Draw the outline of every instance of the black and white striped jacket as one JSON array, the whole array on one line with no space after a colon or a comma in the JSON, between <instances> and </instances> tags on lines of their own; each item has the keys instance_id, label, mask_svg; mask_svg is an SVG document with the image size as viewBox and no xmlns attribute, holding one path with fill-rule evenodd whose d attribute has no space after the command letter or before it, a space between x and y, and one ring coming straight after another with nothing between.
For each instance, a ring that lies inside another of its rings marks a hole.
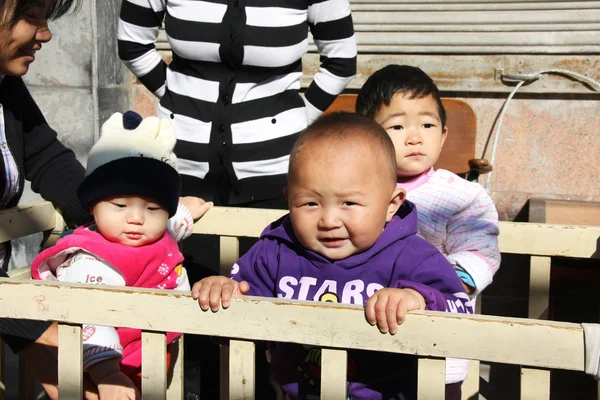
<instances>
[{"instance_id":1,"label":"black and white striped jacket","mask_svg":"<svg viewBox=\"0 0 600 400\"><path fill-rule=\"evenodd\" d=\"M356 44L348 0L123 0L118 33L120 57L147 88L160 98L158 114L172 119L178 138L176 150L183 182L183 195L196 195L211 201L218 182L224 172L228 175L231 186L228 204L234 204L280 197L286 182L289 152L299 133L325 110L356 74ZM301 58L307 51L309 29L320 53L321 68L302 98L299 94L302 65ZM163 18L167 35L173 52L173 61L167 66L154 47Z\"/></svg>"}]
</instances>

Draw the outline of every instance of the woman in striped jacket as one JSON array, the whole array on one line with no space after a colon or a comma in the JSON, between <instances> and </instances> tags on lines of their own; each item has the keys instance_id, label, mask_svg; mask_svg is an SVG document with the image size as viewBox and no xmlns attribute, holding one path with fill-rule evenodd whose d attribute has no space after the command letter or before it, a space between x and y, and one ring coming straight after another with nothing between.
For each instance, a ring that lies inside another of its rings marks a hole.
<instances>
[{"instance_id":1,"label":"woman in striped jacket","mask_svg":"<svg viewBox=\"0 0 600 400\"><path fill-rule=\"evenodd\" d=\"M182 194L201 197L218 205L266 208L288 208L282 191L286 185L289 153L298 135L331 104L356 74L356 44L348 0L123 0L119 24L119 56L144 85L160 99L157 115L171 118L178 140L175 150L182 180ZM202 369L202 398L218 398L218 348L199 337L186 337L186 391L193 396L197 370ZM193 282L218 272L217 239L194 235L184 242L185 265ZM320 69L301 97L302 59L309 47L309 31L320 56ZM163 21L173 58L168 66L154 47ZM257 363L257 398L269 399L259 383L268 379L260 374L269 369ZM241 241L241 252L253 243Z\"/></svg>"},{"instance_id":2,"label":"woman in striped jacket","mask_svg":"<svg viewBox=\"0 0 600 400\"><path fill-rule=\"evenodd\" d=\"M356 69L356 45L348 0L214 0L200 1L178 0L123 0L119 25L119 56L148 89L161 99L157 114L171 118L178 137L176 154L181 163L184 192L224 205L242 205L264 200L281 198L286 181L289 152L299 133L328 107L354 76ZM302 57L307 51L309 29L319 52L321 65L303 98L299 93L302 70ZM167 36L173 52L173 59L168 66L154 47L163 19Z\"/></svg>"}]
</instances>

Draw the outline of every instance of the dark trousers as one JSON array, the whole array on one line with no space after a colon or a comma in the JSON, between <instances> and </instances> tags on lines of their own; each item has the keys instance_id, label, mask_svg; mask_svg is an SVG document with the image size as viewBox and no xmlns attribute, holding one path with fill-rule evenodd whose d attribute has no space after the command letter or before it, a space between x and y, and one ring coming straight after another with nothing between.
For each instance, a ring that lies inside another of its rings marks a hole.
<instances>
[{"instance_id":1,"label":"dark trousers","mask_svg":"<svg viewBox=\"0 0 600 400\"><path fill-rule=\"evenodd\" d=\"M448 400L460 400L461 398L462 392L461 388L462 384L462 382L456 382L458 383L446 384L445 387L445 399Z\"/></svg>"},{"instance_id":2,"label":"dark trousers","mask_svg":"<svg viewBox=\"0 0 600 400\"><path fill-rule=\"evenodd\" d=\"M192 400L200 398L204 400L214 400L219 399L220 364L219 355L219 345L215 344L210 337L193 335L184 335L184 388L186 395L186 399ZM184 263L190 280L191 285L205 277L219 274L219 238L215 236L201 235L193 235L183 242ZM276 394L270 383L270 368L265 356L266 345L262 343L256 343L256 398L263 400L276 400ZM287 209L287 201L282 194L282 198L233 205L237 207L279 209ZM240 256L248 251L257 240L250 238L240 238ZM226 205L215 196L215 205Z\"/></svg>"}]
</instances>

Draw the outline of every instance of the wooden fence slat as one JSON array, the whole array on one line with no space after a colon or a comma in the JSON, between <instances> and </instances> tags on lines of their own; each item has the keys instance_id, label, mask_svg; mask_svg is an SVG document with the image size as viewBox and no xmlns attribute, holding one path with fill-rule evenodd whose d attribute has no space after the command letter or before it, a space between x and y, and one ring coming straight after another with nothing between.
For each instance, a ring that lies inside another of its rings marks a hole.
<instances>
[{"instance_id":1,"label":"wooden fence slat","mask_svg":"<svg viewBox=\"0 0 600 400\"><path fill-rule=\"evenodd\" d=\"M59 323L58 338L58 354L59 358L58 363L58 368L59 398L63 399L79 399L83 398L83 359L82 336L82 330L81 325L72 325Z\"/></svg>"},{"instance_id":2,"label":"wooden fence slat","mask_svg":"<svg viewBox=\"0 0 600 400\"><path fill-rule=\"evenodd\" d=\"M468 374L466 379L463 383L461 389L461 400L469 400L478 397L479 392L480 368L480 361L476 360L470 360L469 365ZM482 295L479 295L475 300L475 314L482 314Z\"/></svg>"},{"instance_id":3,"label":"wooden fence slat","mask_svg":"<svg viewBox=\"0 0 600 400\"><path fill-rule=\"evenodd\" d=\"M27 280L31 279L31 266L26 266L24 267L17 268L9 271L7 273L10 278L16 280Z\"/></svg>"},{"instance_id":4,"label":"wooden fence slat","mask_svg":"<svg viewBox=\"0 0 600 400\"><path fill-rule=\"evenodd\" d=\"M239 257L239 239L236 237L220 236L220 274L224 276L229 276L231 272L232 267ZM225 400L229 399L229 391L230 387L229 376L229 371L230 353L229 344L220 344L220 399Z\"/></svg>"},{"instance_id":5,"label":"wooden fence slat","mask_svg":"<svg viewBox=\"0 0 600 400\"><path fill-rule=\"evenodd\" d=\"M530 273L528 314L529 318L547 320L548 316L550 288L551 257L531 256L530 265ZM550 371L523 367L521 369L521 399L548 399L550 388Z\"/></svg>"},{"instance_id":6,"label":"wooden fence slat","mask_svg":"<svg viewBox=\"0 0 600 400\"><path fill-rule=\"evenodd\" d=\"M341 350L323 348L321 351L321 398L324 400L347 400L347 351Z\"/></svg>"},{"instance_id":7,"label":"wooden fence slat","mask_svg":"<svg viewBox=\"0 0 600 400\"><path fill-rule=\"evenodd\" d=\"M231 272L232 267L239 257L239 239L236 237L220 237L220 274L224 276L229 276Z\"/></svg>"},{"instance_id":8,"label":"wooden fence slat","mask_svg":"<svg viewBox=\"0 0 600 400\"><path fill-rule=\"evenodd\" d=\"M184 343L184 338L182 335L180 338L170 345L172 357L170 370L171 378L170 384L168 386L166 396L168 400L184 400L184 375L183 371L184 365L183 353Z\"/></svg>"},{"instance_id":9,"label":"wooden fence slat","mask_svg":"<svg viewBox=\"0 0 600 400\"><path fill-rule=\"evenodd\" d=\"M0 242L4 242L9 241L32 234L54 229L56 225L56 211L50 202L42 202L37 204L21 206L0 211Z\"/></svg>"},{"instance_id":10,"label":"wooden fence slat","mask_svg":"<svg viewBox=\"0 0 600 400\"><path fill-rule=\"evenodd\" d=\"M529 318L547 320L548 318L550 284L551 258L547 257L532 256L530 262L529 306L528 314Z\"/></svg>"},{"instance_id":11,"label":"wooden fence slat","mask_svg":"<svg viewBox=\"0 0 600 400\"><path fill-rule=\"evenodd\" d=\"M598 244L600 236L600 227L593 227L549 224L504 222L499 223L500 231L498 247L502 253L521 254L540 256L574 257L581 258L600 258L600 248Z\"/></svg>"},{"instance_id":12,"label":"wooden fence slat","mask_svg":"<svg viewBox=\"0 0 600 400\"><path fill-rule=\"evenodd\" d=\"M521 373L521 400L550 400L550 371L541 369L531 368L522 368Z\"/></svg>"},{"instance_id":13,"label":"wooden fence slat","mask_svg":"<svg viewBox=\"0 0 600 400\"><path fill-rule=\"evenodd\" d=\"M154 332L142 331L142 396L144 400L148 399L153 400L165 400L167 388L166 343L166 334L163 332Z\"/></svg>"},{"instance_id":14,"label":"wooden fence slat","mask_svg":"<svg viewBox=\"0 0 600 400\"><path fill-rule=\"evenodd\" d=\"M468 369L468 373L467 377L463 383L461 387L461 400L468 400L478 396L479 392L480 366L480 361L476 360L470 360Z\"/></svg>"},{"instance_id":15,"label":"wooden fence slat","mask_svg":"<svg viewBox=\"0 0 600 400\"><path fill-rule=\"evenodd\" d=\"M249 341L231 340L229 344L229 398L236 400L255 400L255 346L254 342Z\"/></svg>"},{"instance_id":16,"label":"wooden fence slat","mask_svg":"<svg viewBox=\"0 0 600 400\"><path fill-rule=\"evenodd\" d=\"M418 363L418 385L417 400L443 400L445 397L445 383L446 361L445 359L426 358L419 358Z\"/></svg>"},{"instance_id":17,"label":"wooden fence slat","mask_svg":"<svg viewBox=\"0 0 600 400\"><path fill-rule=\"evenodd\" d=\"M222 207L212 207L194 226L194 233L235 237L259 237L263 229L271 223L287 213L285 210L256 209L246 208Z\"/></svg>"}]
</instances>

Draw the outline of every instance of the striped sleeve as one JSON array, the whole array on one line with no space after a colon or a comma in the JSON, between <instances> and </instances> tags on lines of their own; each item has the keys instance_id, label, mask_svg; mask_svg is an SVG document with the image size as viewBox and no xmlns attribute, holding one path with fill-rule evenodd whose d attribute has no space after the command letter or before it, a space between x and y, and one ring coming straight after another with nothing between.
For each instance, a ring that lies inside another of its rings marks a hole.
<instances>
[{"instance_id":1,"label":"striped sleeve","mask_svg":"<svg viewBox=\"0 0 600 400\"><path fill-rule=\"evenodd\" d=\"M356 74L357 56L356 41L350 9L349 0L317 0L309 4L308 11L308 21L311 32L320 57L320 69L315 75L313 81L306 91L305 98L310 123L314 120L333 103L338 94L342 92Z\"/></svg>"},{"instance_id":2,"label":"striped sleeve","mask_svg":"<svg viewBox=\"0 0 600 400\"><path fill-rule=\"evenodd\" d=\"M118 47L119 57L140 81L147 88L159 98L164 94L166 82L166 71L167 65L162 59L155 46L166 9L165 0L123 0L121 7L120 17L118 27Z\"/></svg>"},{"instance_id":3,"label":"striped sleeve","mask_svg":"<svg viewBox=\"0 0 600 400\"><path fill-rule=\"evenodd\" d=\"M490 284L500 265L500 252L498 246L498 236L499 232L497 212L492 200L484 189L481 187L470 203L463 207L460 212L453 215L448 222L447 228L446 249L448 253L448 260L454 265L460 266L472 277L476 286L476 292L470 295L474 297Z\"/></svg>"}]
</instances>

